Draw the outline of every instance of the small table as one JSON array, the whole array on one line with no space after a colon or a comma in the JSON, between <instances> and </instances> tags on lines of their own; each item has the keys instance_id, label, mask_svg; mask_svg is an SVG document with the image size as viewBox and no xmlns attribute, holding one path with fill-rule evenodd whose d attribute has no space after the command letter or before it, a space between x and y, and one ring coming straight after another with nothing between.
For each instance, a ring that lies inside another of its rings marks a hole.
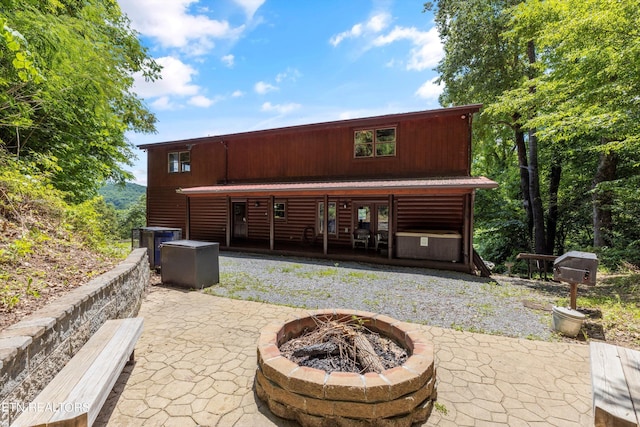
<instances>
[{"instance_id":1,"label":"small table","mask_svg":"<svg viewBox=\"0 0 640 427\"><path fill-rule=\"evenodd\" d=\"M542 277L542 271L544 271L544 279L548 281L547 274L547 263L551 261L552 265L558 256L541 254L523 253L519 253L516 258L518 260L523 259L528 260L528 278L531 279L532 277L532 264L535 260L539 273L541 279ZM543 265L543 269L540 269L540 261Z\"/></svg>"}]
</instances>

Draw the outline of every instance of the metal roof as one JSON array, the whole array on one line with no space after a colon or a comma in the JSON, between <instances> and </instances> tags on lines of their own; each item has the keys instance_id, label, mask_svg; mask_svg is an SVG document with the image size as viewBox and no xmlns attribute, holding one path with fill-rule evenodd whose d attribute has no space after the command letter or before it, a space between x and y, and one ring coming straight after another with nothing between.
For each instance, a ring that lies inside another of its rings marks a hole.
<instances>
[{"instance_id":1,"label":"metal roof","mask_svg":"<svg viewBox=\"0 0 640 427\"><path fill-rule=\"evenodd\" d=\"M236 196L259 195L263 196L270 195L278 196L307 194L312 195L333 195L416 194L423 194L441 192L452 190L488 189L498 187L497 183L485 177L444 177L442 178L432 178L389 180L338 181L318 182L309 182L233 184L205 186L178 189L177 192L188 196Z\"/></svg>"}]
</instances>

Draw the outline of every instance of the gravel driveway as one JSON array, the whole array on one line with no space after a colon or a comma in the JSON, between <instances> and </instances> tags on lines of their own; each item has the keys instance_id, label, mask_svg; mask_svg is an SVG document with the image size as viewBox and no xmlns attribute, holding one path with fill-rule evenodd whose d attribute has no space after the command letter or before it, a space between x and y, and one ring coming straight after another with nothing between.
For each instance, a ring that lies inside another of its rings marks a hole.
<instances>
[{"instance_id":1,"label":"gravel driveway","mask_svg":"<svg viewBox=\"0 0 640 427\"><path fill-rule=\"evenodd\" d=\"M226 252L220 255L220 283L204 290L209 294L237 299L249 300L309 309L340 308L363 310L385 314L400 320L455 329L526 338L547 340L553 338L550 328L551 312L528 308L523 305L524 300L547 304L543 296L505 277L486 279L462 273L406 267L399 267L349 262L334 262L325 260L245 254Z\"/></svg>"}]
</instances>

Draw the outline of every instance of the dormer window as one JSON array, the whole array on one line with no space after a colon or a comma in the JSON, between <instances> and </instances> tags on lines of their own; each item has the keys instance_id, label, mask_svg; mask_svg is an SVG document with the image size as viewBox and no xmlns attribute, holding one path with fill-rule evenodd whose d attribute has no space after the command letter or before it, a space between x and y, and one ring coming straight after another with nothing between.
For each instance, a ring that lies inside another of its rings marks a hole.
<instances>
[{"instance_id":1,"label":"dormer window","mask_svg":"<svg viewBox=\"0 0 640 427\"><path fill-rule=\"evenodd\" d=\"M184 151L182 152L170 152L168 155L168 172L171 173L190 172L190 151Z\"/></svg>"},{"instance_id":2,"label":"dormer window","mask_svg":"<svg viewBox=\"0 0 640 427\"><path fill-rule=\"evenodd\" d=\"M396 127L386 127L388 128L368 129L356 130L354 133L354 158L363 158L380 157L395 156L396 152Z\"/></svg>"}]
</instances>

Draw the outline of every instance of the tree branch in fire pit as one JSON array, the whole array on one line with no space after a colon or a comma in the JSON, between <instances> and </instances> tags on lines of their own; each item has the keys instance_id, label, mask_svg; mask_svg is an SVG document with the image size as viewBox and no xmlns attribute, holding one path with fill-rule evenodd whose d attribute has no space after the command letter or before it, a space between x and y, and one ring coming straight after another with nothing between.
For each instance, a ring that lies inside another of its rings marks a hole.
<instances>
[{"instance_id":1,"label":"tree branch in fire pit","mask_svg":"<svg viewBox=\"0 0 640 427\"><path fill-rule=\"evenodd\" d=\"M371 331L363 326L361 319L355 318L326 321L316 319L317 328L280 345L280 353L295 363L305 366L312 367L330 372L334 371L357 372L362 373L373 372L380 373L385 370L402 364L408 358L406 351L390 339Z\"/></svg>"}]
</instances>

